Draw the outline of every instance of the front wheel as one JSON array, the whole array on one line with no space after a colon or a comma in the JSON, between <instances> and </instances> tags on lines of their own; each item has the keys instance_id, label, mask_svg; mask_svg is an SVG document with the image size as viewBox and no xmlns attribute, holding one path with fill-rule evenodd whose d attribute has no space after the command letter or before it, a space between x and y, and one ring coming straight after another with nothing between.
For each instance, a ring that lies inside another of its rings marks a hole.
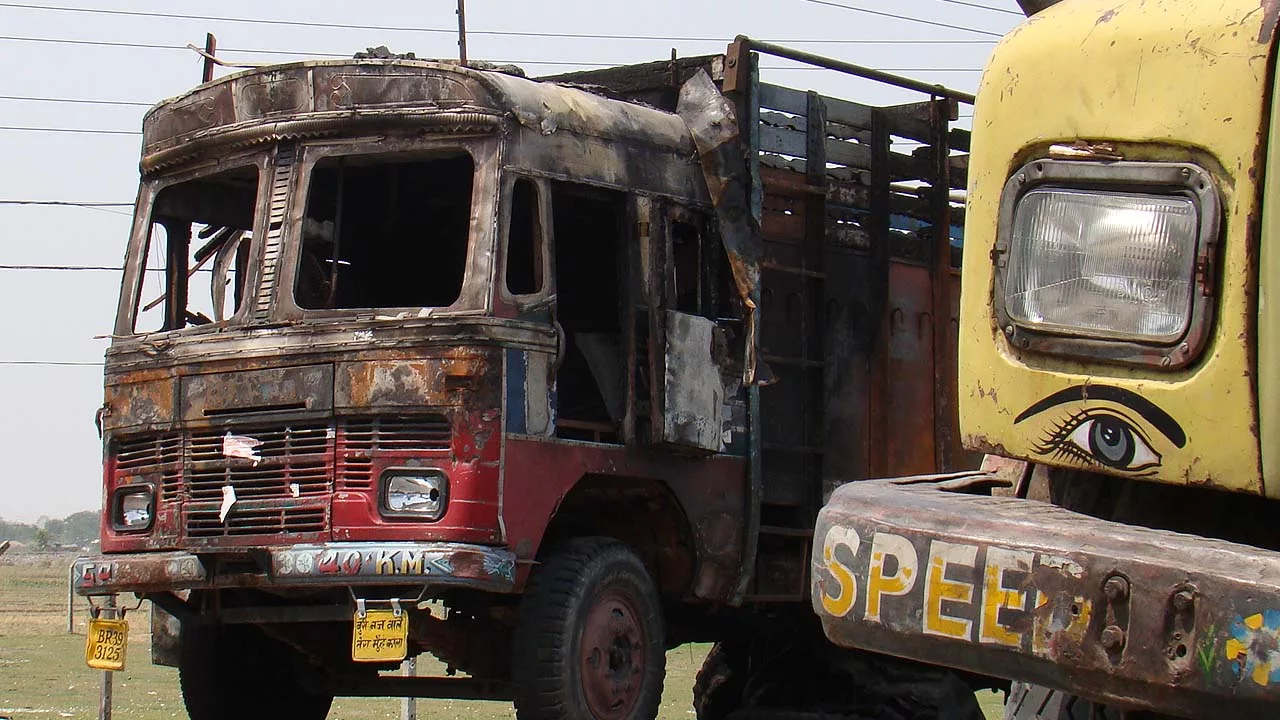
<instances>
[{"instance_id":1,"label":"front wheel","mask_svg":"<svg viewBox=\"0 0 1280 720\"><path fill-rule=\"evenodd\" d=\"M640 559L622 543L606 538L578 538L565 543L533 570L521 601L519 618L513 639L512 676L517 685L516 709L519 720L650 720L657 715L665 673L664 629L658 592Z\"/></svg>"}]
</instances>

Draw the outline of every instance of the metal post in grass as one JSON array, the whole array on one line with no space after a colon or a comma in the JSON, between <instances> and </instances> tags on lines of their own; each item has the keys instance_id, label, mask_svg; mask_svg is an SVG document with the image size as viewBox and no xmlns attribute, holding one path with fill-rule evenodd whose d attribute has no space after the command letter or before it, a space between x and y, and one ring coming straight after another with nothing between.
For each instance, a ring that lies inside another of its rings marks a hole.
<instances>
[{"instance_id":1,"label":"metal post in grass","mask_svg":"<svg viewBox=\"0 0 1280 720\"><path fill-rule=\"evenodd\" d=\"M105 669L102 673L102 679L99 702L98 720L111 720L112 716L113 682L113 672ZM105 595L103 609L112 609L116 607L116 595Z\"/></svg>"},{"instance_id":2,"label":"metal post in grass","mask_svg":"<svg viewBox=\"0 0 1280 720\"><path fill-rule=\"evenodd\" d=\"M416 720L416 697L404 697L402 703L401 720ZM402 662L402 675L408 677L412 677L416 676L416 657L410 657Z\"/></svg>"},{"instance_id":3,"label":"metal post in grass","mask_svg":"<svg viewBox=\"0 0 1280 720\"><path fill-rule=\"evenodd\" d=\"M70 634L74 633L74 602L75 598L74 589L74 583L75 577L74 573L75 565L73 562L68 569L67 598L67 632Z\"/></svg>"}]
</instances>

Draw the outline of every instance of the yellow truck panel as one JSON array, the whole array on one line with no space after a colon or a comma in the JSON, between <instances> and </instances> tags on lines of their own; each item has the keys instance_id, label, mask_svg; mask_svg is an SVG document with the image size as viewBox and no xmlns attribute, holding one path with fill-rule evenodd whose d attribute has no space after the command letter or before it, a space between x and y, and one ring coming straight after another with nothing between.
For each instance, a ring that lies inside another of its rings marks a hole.
<instances>
[{"instance_id":1,"label":"yellow truck panel","mask_svg":"<svg viewBox=\"0 0 1280 720\"><path fill-rule=\"evenodd\" d=\"M1250 292L1254 276L1259 192L1266 136L1271 44L1277 9L1274 3L1238 0L1223 3L1181 0L1073 0L1036 15L997 45L983 78L975 111L966 236L969 259L964 265L960 345L959 409L964 443L972 449L1053 465L1101 471L1165 483L1195 485L1280 497L1280 483L1263 484L1254 388L1255 299ZM1030 162L1049 158L1054 145L1072 145L1092 159L1191 163L1211 175L1221 207L1219 236L1201 240L1216 243L1207 272L1215 279L1207 340L1197 358L1156 368L1031 351L1012 345L993 308L995 266L984 258L994 246L1002 193L1015 172ZM1102 459L1083 439L1100 419L1129 428L1135 446L1122 465Z\"/></svg>"}]
</instances>

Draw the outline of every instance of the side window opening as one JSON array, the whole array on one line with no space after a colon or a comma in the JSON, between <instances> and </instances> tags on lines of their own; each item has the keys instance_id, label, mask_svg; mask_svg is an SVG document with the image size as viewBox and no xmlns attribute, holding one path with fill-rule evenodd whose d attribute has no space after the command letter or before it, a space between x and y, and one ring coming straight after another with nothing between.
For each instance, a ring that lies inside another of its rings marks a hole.
<instances>
[{"instance_id":1,"label":"side window opening","mask_svg":"<svg viewBox=\"0 0 1280 720\"><path fill-rule=\"evenodd\" d=\"M509 293L516 296L535 294L542 290L545 273L543 267L543 241L537 184L526 178L519 178L513 184L506 252L506 285Z\"/></svg>"},{"instance_id":2,"label":"side window opening","mask_svg":"<svg viewBox=\"0 0 1280 720\"><path fill-rule=\"evenodd\" d=\"M701 238L697 227L688 222L672 220L670 226L674 283L672 308L681 312L692 314L701 314L703 309L701 276L703 267Z\"/></svg>"},{"instance_id":3,"label":"side window opening","mask_svg":"<svg viewBox=\"0 0 1280 720\"><path fill-rule=\"evenodd\" d=\"M472 208L474 161L464 150L414 156L346 156L321 159L312 170L302 231L302 244L294 291L296 304L305 309L337 309L419 307L448 307L460 297L465 275Z\"/></svg>"},{"instance_id":4,"label":"side window opening","mask_svg":"<svg viewBox=\"0 0 1280 720\"><path fill-rule=\"evenodd\" d=\"M134 332L143 333L181 329L185 327L225 321L238 311L244 299L252 232L255 216L258 182L258 167L246 166L171 185L160 190L152 206L151 224L145 249L144 268L133 326Z\"/></svg>"}]
</instances>

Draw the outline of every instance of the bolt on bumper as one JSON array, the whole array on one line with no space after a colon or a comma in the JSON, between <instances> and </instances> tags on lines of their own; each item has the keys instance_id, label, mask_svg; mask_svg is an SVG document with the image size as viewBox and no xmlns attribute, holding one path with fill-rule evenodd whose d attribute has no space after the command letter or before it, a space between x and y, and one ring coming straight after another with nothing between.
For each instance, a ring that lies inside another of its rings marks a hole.
<instances>
[{"instance_id":1,"label":"bolt on bumper","mask_svg":"<svg viewBox=\"0 0 1280 720\"><path fill-rule=\"evenodd\" d=\"M335 542L237 550L233 555L200 555L184 552L109 554L77 558L74 567L74 590L81 595L99 595L126 592L157 592L228 587L279 587L327 585L424 585L468 588L506 594L515 591L516 555L503 548L453 543ZM228 556L237 562L226 563Z\"/></svg>"},{"instance_id":2,"label":"bolt on bumper","mask_svg":"<svg viewBox=\"0 0 1280 720\"><path fill-rule=\"evenodd\" d=\"M992 484L994 477L980 472L856 482L839 487L818 517L813 552L813 604L830 639L839 646L875 651L988 675L1033 682L1112 703L1196 717L1255 717L1280 713L1280 553L1209 539L1104 521L1031 500L963 493L965 489Z\"/></svg>"}]
</instances>

